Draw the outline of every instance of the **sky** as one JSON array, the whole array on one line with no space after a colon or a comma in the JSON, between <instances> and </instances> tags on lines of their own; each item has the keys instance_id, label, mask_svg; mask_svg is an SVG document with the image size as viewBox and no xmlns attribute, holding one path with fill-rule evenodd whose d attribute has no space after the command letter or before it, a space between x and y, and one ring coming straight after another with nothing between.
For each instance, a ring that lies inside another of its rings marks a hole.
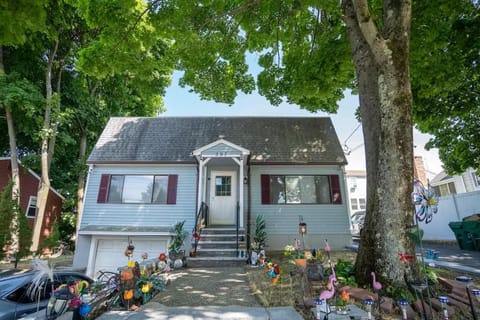
<instances>
[{"instance_id":1,"label":"sky","mask_svg":"<svg viewBox=\"0 0 480 320\"><path fill-rule=\"evenodd\" d=\"M225 104L201 100L197 94L189 92L188 88L182 88L177 84L180 74L176 72L173 78L172 84L167 90L164 100L166 111L160 116L254 116L303 117L330 116L342 146L346 145L352 151L347 157L348 163L346 170L365 170L365 160L362 129L355 118L354 113L359 104L358 96L345 93L345 98L339 102L339 109L335 115L322 112L313 113L302 109L296 105L284 103L278 106L273 106L263 97L256 92L248 95L240 93L232 106ZM428 175L430 179L442 171L442 164L439 158L437 149L425 150L424 145L429 140L429 136L414 130L414 156L422 156Z\"/></svg>"}]
</instances>

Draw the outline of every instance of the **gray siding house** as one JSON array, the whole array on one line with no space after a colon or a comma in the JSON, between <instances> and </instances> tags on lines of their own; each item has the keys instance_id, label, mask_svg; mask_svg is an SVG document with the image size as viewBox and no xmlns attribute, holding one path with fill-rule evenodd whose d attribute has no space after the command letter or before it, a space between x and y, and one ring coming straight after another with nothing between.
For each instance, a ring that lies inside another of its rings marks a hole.
<instances>
[{"instance_id":1,"label":"gray siding house","mask_svg":"<svg viewBox=\"0 0 480 320\"><path fill-rule=\"evenodd\" d=\"M139 260L142 253L147 252L152 258L167 250L174 223L185 220L185 228L193 234L199 224L197 213L208 207L208 215L203 216L205 236L201 235L197 250L208 252L208 229L226 232L230 230L236 235L235 258L244 259L244 255L239 253L239 242L248 245L248 238L258 214L264 214L268 236L268 250L281 250L297 238L299 221L307 222L308 230L305 241L309 248L322 248L326 238L333 248L342 248L351 242L344 168L346 160L330 118L318 117L301 118L271 117L160 117L156 118L111 118L88 159L89 172L74 261L74 267L86 268L87 274L94 276L100 270L113 270L126 263L125 248L131 242L135 247L133 259ZM190 250L190 241L186 241L186 251ZM230 249L222 249L224 255Z\"/></svg>"}]
</instances>

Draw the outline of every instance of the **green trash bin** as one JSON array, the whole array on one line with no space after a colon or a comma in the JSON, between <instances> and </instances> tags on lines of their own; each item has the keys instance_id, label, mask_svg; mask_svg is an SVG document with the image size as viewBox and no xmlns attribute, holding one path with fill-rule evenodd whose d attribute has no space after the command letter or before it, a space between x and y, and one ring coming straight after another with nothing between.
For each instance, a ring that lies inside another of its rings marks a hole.
<instances>
[{"instance_id":1,"label":"green trash bin","mask_svg":"<svg viewBox=\"0 0 480 320\"><path fill-rule=\"evenodd\" d=\"M475 250L480 251L480 221L476 220L467 221L463 220L462 225L465 235L472 243L472 250Z\"/></svg>"},{"instance_id":2,"label":"green trash bin","mask_svg":"<svg viewBox=\"0 0 480 320\"><path fill-rule=\"evenodd\" d=\"M451 228L455 235L458 244L461 250L473 250L475 249L474 240L470 231L465 229L463 224L465 223L463 222L450 222L449 225L450 229Z\"/></svg>"}]
</instances>

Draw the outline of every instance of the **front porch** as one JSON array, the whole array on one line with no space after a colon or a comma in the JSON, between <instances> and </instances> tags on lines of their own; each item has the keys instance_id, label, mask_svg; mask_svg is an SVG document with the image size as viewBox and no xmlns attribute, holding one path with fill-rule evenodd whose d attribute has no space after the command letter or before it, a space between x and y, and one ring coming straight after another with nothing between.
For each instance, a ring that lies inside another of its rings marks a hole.
<instances>
[{"instance_id":1,"label":"front porch","mask_svg":"<svg viewBox=\"0 0 480 320\"><path fill-rule=\"evenodd\" d=\"M218 262L225 263L229 261L237 263L246 259L246 248L245 219L245 187L248 181L246 163L250 151L221 138L192 152L198 163L197 200L197 211L194 236L195 242L193 246L194 256L189 261L203 265L208 261L214 264Z\"/></svg>"}]
</instances>

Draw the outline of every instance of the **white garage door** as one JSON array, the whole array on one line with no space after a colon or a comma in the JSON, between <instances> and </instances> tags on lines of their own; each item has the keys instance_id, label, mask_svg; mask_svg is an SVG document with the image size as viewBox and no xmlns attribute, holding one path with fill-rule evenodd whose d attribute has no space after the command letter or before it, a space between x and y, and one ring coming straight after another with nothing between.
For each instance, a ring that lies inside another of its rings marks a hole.
<instances>
[{"instance_id":1,"label":"white garage door","mask_svg":"<svg viewBox=\"0 0 480 320\"><path fill-rule=\"evenodd\" d=\"M148 252L148 258L157 258L161 252L166 253L168 238L166 237L142 237L109 238L101 239L98 240L93 275L96 276L99 270L116 272L119 267L126 266L128 259L124 253L130 239L135 247L132 259L141 263L142 259L141 256L143 252Z\"/></svg>"}]
</instances>

